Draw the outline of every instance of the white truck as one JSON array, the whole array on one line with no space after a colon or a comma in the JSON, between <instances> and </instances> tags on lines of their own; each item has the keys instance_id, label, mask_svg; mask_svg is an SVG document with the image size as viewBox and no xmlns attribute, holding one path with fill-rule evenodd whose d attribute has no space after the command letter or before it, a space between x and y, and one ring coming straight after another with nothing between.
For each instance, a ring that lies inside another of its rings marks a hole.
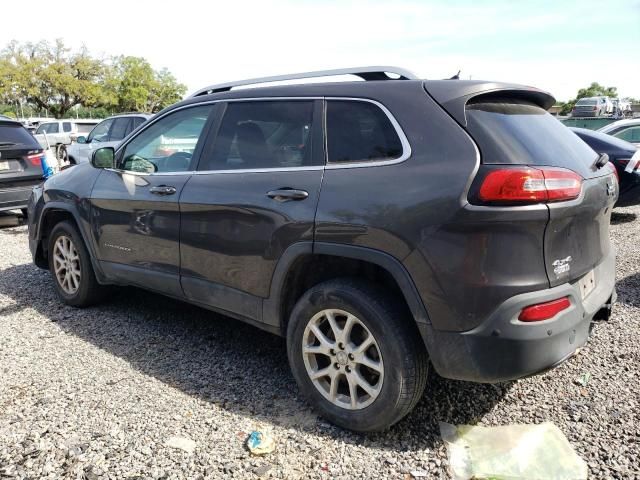
<instances>
[{"instance_id":1,"label":"white truck","mask_svg":"<svg viewBox=\"0 0 640 480\"><path fill-rule=\"evenodd\" d=\"M78 137L89 133L100 121L99 119L64 119L44 122L39 125L34 134L36 139L44 149L51 149L54 153L59 162L66 162L68 157L67 152L67 147L77 140Z\"/></svg>"}]
</instances>

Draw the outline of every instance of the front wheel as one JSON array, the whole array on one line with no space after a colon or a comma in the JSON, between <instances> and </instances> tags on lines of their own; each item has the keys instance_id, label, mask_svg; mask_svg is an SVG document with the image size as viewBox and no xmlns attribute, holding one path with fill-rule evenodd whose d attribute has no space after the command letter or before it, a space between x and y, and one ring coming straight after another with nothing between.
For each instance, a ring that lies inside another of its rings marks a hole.
<instances>
[{"instance_id":1,"label":"front wheel","mask_svg":"<svg viewBox=\"0 0 640 480\"><path fill-rule=\"evenodd\" d=\"M89 254L75 225L68 221L64 221L57 224L53 229L49 238L48 254L49 268L53 278L56 292L61 300L66 304L77 307L85 307L93 304L102 299L105 292L105 287L99 285L95 277Z\"/></svg>"},{"instance_id":2,"label":"front wheel","mask_svg":"<svg viewBox=\"0 0 640 480\"><path fill-rule=\"evenodd\" d=\"M362 432L383 430L397 422L412 410L422 395L427 378L428 362L426 351L410 314L399 300L372 285L351 279L338 279L316 285L304 294L294 307L288 327L287 336L289 362L299 387L323 416L339 426Z\"/></svg>"}]
</instances>

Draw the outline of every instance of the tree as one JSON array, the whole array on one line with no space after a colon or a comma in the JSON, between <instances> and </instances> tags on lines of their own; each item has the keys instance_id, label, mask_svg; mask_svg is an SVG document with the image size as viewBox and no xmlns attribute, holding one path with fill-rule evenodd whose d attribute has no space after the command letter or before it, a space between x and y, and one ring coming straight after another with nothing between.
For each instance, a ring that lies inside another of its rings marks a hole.
<instances>
[{"instance_id":1,"label":"tree","mask_svg":"<svg viewBox=\"0 0 640 480\"><path fill-rule=\"evenodd\" d=\"M46 42L19 44L13 40L0 54L0 99L7 102L25 102L49 111L57 118L61 118L75 105L95 106L103 104L106 100L104 89L101 84L106 72L105 62L91 56L84 47L75 53L65 46L61 40L57 40L53 45Z\"/></svg>"},{"instance_id":2,"label":"tree","mask_svg":"<svg viewBox=\"0 0 640 480\"><path fill-rule=\"evenodd\" d=\"M106 81L107 90L113 105L119 111L135 111L155 113L163 108L180 100L186 91L186 86L177 82L174 76L167 70L154 71L150 64L144 58L128 56L120 56L113 59L109 75Z\"/></svg>"},{"instance_id":3,"label":"tree","mask_svg":"<svg viewBox=\"0 0 640 480\"><path fill-rule=\"evenodd\" d=\"M562 104L562 108L560 112L561 115L566 115L570 113L578 100L581 98L600 96L607 96L611 98L618 98L617 87L605 87L596 82L592 82L590 86L586 88L579 89L577 97Z\"/></svg>"},{"instance_id":4,"label":"tree","mask_svg":"<svg viewBox=\"0 0 640 480\"><path fill-rule=\"evenodd\" d=\"M0 54L0 103L11 105L18 104L49 112L57 118L62 118L71 113L74 107L112 109L118 111L141 111L154 113L181 99L187 89L166 69L155 71L145 58L125 56L114 57L108 60L93 57L84 47L75 52L65 46L61 39L52 44L45 42L21 44L13 40Z\"/></svg>"}]
</instances>

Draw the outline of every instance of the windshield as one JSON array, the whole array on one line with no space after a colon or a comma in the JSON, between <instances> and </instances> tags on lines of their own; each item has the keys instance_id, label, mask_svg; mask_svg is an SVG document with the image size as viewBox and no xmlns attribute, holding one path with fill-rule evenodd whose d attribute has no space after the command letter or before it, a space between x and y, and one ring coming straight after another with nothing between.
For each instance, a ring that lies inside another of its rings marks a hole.
<instances>
[{"instance_id":1,"label":"windshield","mask_svg":"<svg viewBox=\"0 0 640 480\"><path fill-rule=\"evenodd\" d=\"M567 128L542 108L525 100L496 98L489 101L479 101L467 105L468 130L480 147L483 164L508 164L554 166L568 168L586 177L590 176L590 167L597 158L597 154Z\"/></svg>"}]
</instances>

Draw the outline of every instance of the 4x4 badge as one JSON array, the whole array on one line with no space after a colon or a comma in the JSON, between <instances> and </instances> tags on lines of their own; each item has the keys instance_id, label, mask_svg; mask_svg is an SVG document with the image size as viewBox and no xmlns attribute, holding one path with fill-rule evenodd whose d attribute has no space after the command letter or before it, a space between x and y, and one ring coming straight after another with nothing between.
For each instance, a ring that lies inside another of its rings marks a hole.
<instances>
[{"instance_id":1,"label":"4x4 badge","mask_svg":"<svg viewBox=\"0 0 640 480\"><path fill-rule=\"evenodd\" d=\"M567 273L570 271L570 263L572 260L572 256L568 256L563 259L559 259L555 260L552 264L554 268L553 270L557 277Z\"/></svg>"}]
</instances>

